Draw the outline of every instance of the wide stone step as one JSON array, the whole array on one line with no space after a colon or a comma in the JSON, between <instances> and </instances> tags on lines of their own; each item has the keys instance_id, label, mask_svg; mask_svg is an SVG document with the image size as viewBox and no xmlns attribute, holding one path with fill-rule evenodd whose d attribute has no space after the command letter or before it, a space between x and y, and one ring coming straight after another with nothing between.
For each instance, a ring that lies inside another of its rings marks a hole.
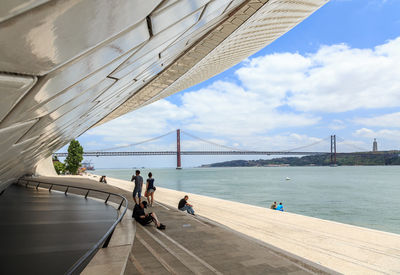
<instances>
[{"instance_id":1,"label":"wide stone step","mask_svg":"<svg viewBox=\"0 0 400 275\"><path fill-rule=\"evenodd\" d=\"M115 229L107 248L100 249L83 271L82 274L89 275L123 274L127 268L130 254L135 237L136 227L136 223L131 217L133 211L128 210L122 220ZM119 206L114 204L115 208Z\"/></svg>"},{"instance_id":2,"label":"wide stone step","mask_svg":"<svg viewBox=\"0 0 400 275\"><path fill-rule=\"evenodd\" d=\"M139 229L137 231L134 244L132 248L132 252L128 260L133 264L140 274L170 274L167 268L160 262L158 254L154 254L155 249L159 249L153 246L151 251L149 248L149 244L143 241L143 240L140 236Z\"/></svg>"}]
</instances>

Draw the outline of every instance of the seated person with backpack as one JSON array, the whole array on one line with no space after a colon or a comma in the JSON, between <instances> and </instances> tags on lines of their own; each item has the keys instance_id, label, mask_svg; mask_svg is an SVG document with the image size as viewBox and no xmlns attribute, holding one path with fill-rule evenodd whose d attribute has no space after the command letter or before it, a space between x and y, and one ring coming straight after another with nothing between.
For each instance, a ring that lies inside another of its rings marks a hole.
<instances>
[{"instance_id":1,"label":"seated person with backpack","mask_svg":"<svg viewBox=\"0 0 400 275\"><path fill-rule=\"evenodd\" d=\"M144 201L139 204L136 204L133 210L133 214L132 217L138 222L142 225L144 226L151 223L152 221L156 225L157 229L162 230L166 228L166 226L159 222L159 221L155 213L151 213L147 214L145 213L144 208L147 208L147 203L148 202Z\"/></svg>"}]
</instances>

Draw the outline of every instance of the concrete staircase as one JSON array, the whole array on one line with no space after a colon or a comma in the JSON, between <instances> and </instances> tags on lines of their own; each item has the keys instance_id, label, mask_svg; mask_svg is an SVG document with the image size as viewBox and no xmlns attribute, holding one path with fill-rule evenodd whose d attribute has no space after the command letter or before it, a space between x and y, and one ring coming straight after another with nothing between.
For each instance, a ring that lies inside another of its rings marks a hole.
<instances>
[{"instance_id":1,"label":"concrete staircase","mask_svg":"<svg viewBox=\"0 0 400 275\"><path fill-rule=\"evenodd\" d=\"M136 222L132 218L132 211L128 209L122 221L119 223L114 231L113 235L107 248L100 249L83 271L82 274L92 275L111 274L124 274L136 233Z\"/></svg>"}]
</instances>

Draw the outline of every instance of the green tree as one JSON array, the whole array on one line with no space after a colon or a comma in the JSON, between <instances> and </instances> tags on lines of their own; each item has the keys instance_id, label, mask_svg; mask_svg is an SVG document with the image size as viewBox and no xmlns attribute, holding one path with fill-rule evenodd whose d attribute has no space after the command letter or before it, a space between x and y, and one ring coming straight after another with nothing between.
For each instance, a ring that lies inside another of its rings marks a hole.
<instances>
[{"instance_id":1,"label":"green tree","mask_svg":"<svg viewBox=\"0 0 400 275\"><path fill-rule=\"evenodd\" d=\"M58 173L56 174L64 174L66 169L65 166L65 164L58 161L54 161L56 162L53 162L54 167L56 172Z\"/></svg>"},{"instance_id":2,"label":"green tree","mask_svg":"<svg viewBox=\"0 0 400 275\"><path fill-rule=\"evenodd\" d=\"M72 140L68 148L68 155L65 160L66 168L66 170L70 172L71 174L76 175L83 159L83 148L77 140Z\"/></svg>"}]
</instances>

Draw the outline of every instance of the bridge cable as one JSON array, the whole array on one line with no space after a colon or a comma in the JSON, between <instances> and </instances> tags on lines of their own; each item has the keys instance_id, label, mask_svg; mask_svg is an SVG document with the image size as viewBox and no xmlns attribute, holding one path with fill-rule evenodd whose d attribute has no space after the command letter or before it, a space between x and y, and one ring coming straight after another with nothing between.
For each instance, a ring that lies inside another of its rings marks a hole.
<instances>
[{"instance_id":1,"label":"bridge cable","mask_svg":"<svg viewBox=\"0 0 400 275\"><path fill-rule=\"evenodd\" d=\"M371 151L365 148L361 147L360 147L350 142L352 141L347 141L342 138L338 136L336 136L337 140L342 143L349 146L354 148L362 152L365 151Z\"/></svg>"},{"instance_id":2,"label":"bridge cable","mask_svg":"<svg viewBox=\"0 0 400 275\"><path fill-rule=\"evenodd\" d=\"M306 148L316 145L325 141L329 139L330 139L330 137L326 137L326 138L320 140L307 145L293 148L288 150L284 150L284 152L290 152Z\"/></svg>"},{"instance_id":3,"label":"bridge cable","mask_svg":"<svg viewBox=\"0 0 400 275\"><path fill-rule=\"evenodd\" d=\"M206 143L220 147L233 151L240 151L244 152L248 150L243 150L232 147L227 146L223 145L210 141L206 140L189 133L185 131L181 130L181 132L195 139L202 141Z\"/></svg>"},{"instance_id":4,"label":"bridge cable","mask_svg":"<svg viewBox=\"0 0 400 275\"><path fill-rule=\"evenodd\" d=\"M175 132L175 130L174 130L165 134L152 138L139 142L126 145L115 147L108 148L97 150L86 151L88 152L86 153L99 152L108 151L113 150L125 148L133 146L138 145L149 142L162 138L170 134Z\"/></svg>"}]
</instances>

